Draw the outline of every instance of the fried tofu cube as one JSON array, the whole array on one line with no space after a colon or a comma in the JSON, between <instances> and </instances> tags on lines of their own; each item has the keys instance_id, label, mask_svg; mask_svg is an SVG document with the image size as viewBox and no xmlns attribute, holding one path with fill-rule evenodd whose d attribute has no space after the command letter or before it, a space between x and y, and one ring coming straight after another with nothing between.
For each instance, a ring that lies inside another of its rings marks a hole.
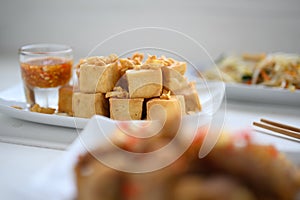
<instances>
[{"instance_id":1,"label":"fried tofu cube","mask_svg":"<svg viewBox=\"0 0 300 200\"><path fill-rule=\"evenodd\" d=\"M181 107L181 112L183 115L186 114L185 101L185 99L183 95L173 95L170 97L175 98L179 101L180 109Z\"/></svg>"},{"instance_id":2,"label":"fried tofu cube","mask_svg":"<svg viewBox=\"0 0 300 200\"><path fill-rule=\"evenodd\" d=\"M90 118L94 115L96 114L98 115L109 116L108 106L108 102L104 94L101 93L91 94L77 92L73 94L73 105L72 103L73 108L73 112L75 117Z\"/></svg>"},{"instance_id":3,"label":"fried tofu cube","mask_svg":"<svg viewBox=\"0 0 300 200\"><path fill-rule=\"evenodd\" d=\"M174 64L169 67L177 71L178 72L182 75L184 75L186 71L187 66L186 62L178 62Z\"/></svg>"},{"instance_id":4,"label":"fried tofu cube","mask_svg":"<svg viewBox=\"0 0 300 200\"><path fill-rule=\"evenodd\" d=\"M147 120L152 120L156 121L157 120L161 122L162 123L162 127L160 129L160 133L166 135L164 136L172 137L176 134L179 129L182 113L180 102L177 98L172 97L169 99L154 98L148 101L146 105L147 115Z\"/></svg>"},{"instance_id":5,"label":"fried tofu cube","mask_svg":"<svg viewBox=\"0 0 300 200\"><path fill-rule=\"evenodd\" d=\"M185 100L183 95L171 95L171 91L167 90L164 88L163 87L163 92L161 96L160 95L160 99L167 99L176 98L179 102L181 108L181 112L184 116L186 113L185 104Z\"/></svg>"},{"instance_id":6,"label":"fried tofu cube","mask_svg":"<svg viewBox=\"0 0 300 200\"><path fill-rule=\"evenodd\" d=\"M109 100L110 108L110 118L117 120L141 120L142 116L143 107L143 103L144 99L143 98L125 99L114 98L110 98Z\"/></svg>"},{"instance_id":7,"label":"fried tofu cube","mask_svg":"<svg viewBox=\"0 0 300 200\"><path fill-rule=\"evenodd\" d=\"M164 67L162 68L163 78L163 86L169 90L173 93L176 93L176 91L181 90L188 87L188 82L186 78L178 71L171 67Z\"/></svg>"},{"instance_id":8,"label":"fried tofu cube","mask_svg":"<svg viewBox=\"0 0 300 200\"><path fill-rule=\"evenodd\" d=\"M126 74L128 85L129 94L130 98L148 98L157 97L161 95L162 91L162 83L163 85L162 74L161 69L142 69L138 70L132 69L134 70L128 70L127 69Z\"/></svg>"},{"instance_id":9,"label":"fried tofu cube","mask_svg":"<svg viewBox=\"0 0 300 200\"><path fill-rule=\"evenodd\" d=\"M189 83L189 87L177 92L176 94L178 95L179 94L184 96L185 101L185 105L186 111L187 113L196 112L200 112L202 110L201 105L200 99L196 89L193 83Z\"/></svg>"},{"instance_id":10,"label":"fried tofu cube","mask_svg":"<svg viewBox=\"0 0 300 200\"><path fill-rule=\"evenodd\" d=\"M188 112L200 112L202 108L201 107L200 99L199 98L198 94L196 90L193 90L188 93L184 95L185 100L186 110Z\"/></svg>"},{"instance_id":11,"label":"fried tofu cube","mask_svg":"<svg viewBox=\"0 0 300 200\"><path fill-rule=\"evenodd\" d=\"M58 110L58 112L65 113L69 114L67 115L71 115L73 114L72 107L73 88L73 86L67 85L66 86L62 86L59 90Z\"/></svg>"},{"instance_id":12,"label":"fried tofu cube","mask_svg":"<svg viewBox=\"0 0 300 200\"><path fill-rule=\"evenodd\" d=\"M99 65L87 64L87 63L80 65L80 69L79 84L80 92L89 93L104 93L108 92L112 90L119 79L120 78L120 74L118 68L117 62L101 66Z\"/></svg>"},{"instance_id":13,"label":"fried tofu cube","mask_svg":"<svg viewBox=\"0 0 300 200\"><path fill-rule=\"evenodd\" d=\"M157 116L158 118L166 114L168 116L166 117L171 117L173 114L178 115L176 114L181 115L182 111L182 101L178 98L180 98L180 95L176 96L171 96L171 98L169 99L154 98L149 100L147 103L146 108L147 106L147 120L149 120L153 119L153 117ZM157 108L154 108L152 111L151 109L158 104ZM162 112L165 112L165 114L162 114ZM154 112L156 113L151 113Z\"/></svg>"}]
</instances>

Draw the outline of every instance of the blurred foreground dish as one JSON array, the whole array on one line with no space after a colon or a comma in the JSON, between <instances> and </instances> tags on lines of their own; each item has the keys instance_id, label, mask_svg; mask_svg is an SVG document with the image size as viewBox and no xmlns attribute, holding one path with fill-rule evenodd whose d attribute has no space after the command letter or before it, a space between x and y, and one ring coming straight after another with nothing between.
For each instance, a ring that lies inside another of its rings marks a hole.
<instances>
[{"instance_id":1,"label":"blurred foreground dish","mask_svg":"<svg viewBox=\"0 0 300 200\"><path fill-rule=\"evenodd\" d=\"M159 170L152 172L140 174L133 174L117 171L108 167L97 160L94 156L103 155L111 159L120 158L118 161L135 164L135 160L124 158L117 152L107 148L104 146L91 152L81 156L75 168L78 200L115 199L138 200L179 200L210 199L214 200L225 199L247 200L258 199L275 199L282 200L299 198L300 186L300 170L286 159L285 157L272 146L266 146L254 144L251 142L248 135L240 135L233 138L223 135L217 144L213 149L205 158L199 159L198 156L199 149L203 141L205 133L200 133L190 147L182 156L169 166ZM164 137L158 137L152 140L131 142L130 138L121 141L116 138L115 142L121 149L132 152L150 152L169 142L170 138ZM161 160L173 154L170 152L153 159L153 161ZM181 142L177 141L173 148L175 152Z\"/></svg>"},{"instance_id":2,"label":"blurred foreground dish","mask_svg":"<svg viewBox=\"0 0 300 200\"><path fill-rule=\"evenodd\" d=\"M208 70L205 74L206 78L213 80L222 80L226 82L232 82L248 84L253 85L261 85L273 87L285 88L293 91L296 89L300 89L300 56L296 55L288 54L279 53L275 54L249 54L226 56L216 63L218 71L215 69Z\"/></svg>"}]
</instances>

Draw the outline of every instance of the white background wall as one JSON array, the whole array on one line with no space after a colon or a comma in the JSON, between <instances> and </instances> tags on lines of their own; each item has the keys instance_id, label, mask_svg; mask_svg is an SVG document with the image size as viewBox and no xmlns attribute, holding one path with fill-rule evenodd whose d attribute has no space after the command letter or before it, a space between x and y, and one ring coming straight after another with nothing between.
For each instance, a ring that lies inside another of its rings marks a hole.
<instances>
[{"instance_id":1,"label":"white background wall","mask_svg":"<svg viewBox=\"0 0 300 200\"><path fill-rule=\"evenodd\" d=\"M168 1L150 0L146 1L140 0L108 0L104 1L92 0L87 1L81 0L76 1L68 0L0 0L0 57L6 56L15 57L19 46L27 43L44 42L63 43L71 45L74 49L76 58L84 57L96 44L117 33L128 29L145 26L157 26L171 28L182 32L192 37L204 45L210 54L215 57L224 52L270 52L281 51L295 53L300 53L300 1L296 0L213 0L209 1L199 0L182 1L178 0ZM150 34L148 40L155 40ZM178 44L181 48L185 48L184 44ZM193 57L197 59L196 53Z\"/></svg>"}]
</instances>

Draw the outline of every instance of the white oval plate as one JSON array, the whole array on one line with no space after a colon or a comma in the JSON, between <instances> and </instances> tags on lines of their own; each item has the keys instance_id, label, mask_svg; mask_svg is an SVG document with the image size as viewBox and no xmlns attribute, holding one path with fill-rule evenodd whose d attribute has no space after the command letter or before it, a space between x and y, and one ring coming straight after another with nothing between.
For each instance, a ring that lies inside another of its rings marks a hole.
<instances>
[{"instance_id":1,"label":"white oval plate","mask_svg":"<svg viewBox=\"0 0 300 200\"><path fill-rule=\"evenodd\" d=\"M16 109L10 106L15 106L26 107L23 89L22 84L17 85L0 92L0 112L8 116L19 119L32 122L65 127L76 128L83 129L89 120L89 119L68 116L55 114L43 114L39 113L31 112L27 110L22 110ZM196 86L202 106L201 114L210 116L214 114L219 108L222 102L224 94L225 88L223 83L213 83L206 85L206 83L198 83ZM116 120L112 120L106 117L100 116L101 120L102 118L105 123L112 122L112 123ZM139 121L143 123L143 120Z\"/></svg>"},{"instance_id":2,"label":"white oval plate","mask_svg":"<svg viewBox=\"0 0 300 200\"><path fill-rule=\"evenodd\" d=\"M269 87L263 86L253 85L249 85L234 83L226 83L226 97L229 99L248 102L253 102L269 104L276 104L283 105L296 106L300 106L300 90L295 90L297 91L292 92L286 89Z\"/></svg>"}]
</instances>

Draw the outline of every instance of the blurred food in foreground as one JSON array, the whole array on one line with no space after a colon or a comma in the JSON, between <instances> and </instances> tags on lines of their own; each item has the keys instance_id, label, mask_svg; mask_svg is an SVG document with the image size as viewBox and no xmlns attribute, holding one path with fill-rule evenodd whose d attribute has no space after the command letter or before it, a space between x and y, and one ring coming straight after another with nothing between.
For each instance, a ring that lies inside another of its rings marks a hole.
<instances>
[{"instance_id":1,"label":"blurred food in foreground","mask_svg":"<svg viewBox=\"0 0 300 200\"><path fill-rule=\"evenodd\" d=\"M220 59L216 64L218 70L214 69L211 69L205 72L205 77L210 80L223 80L226 82L242 83L252 85L261 85L273 87L285 88L293 91L296 89L300 89L300 56L296 55L288 54L278 53L276 54L250 54L234 55L226 56Z\"/></svg>"},{"instance_id":2,"label":"blurred food in foreground","mask_svg":"<svg viewBox=\"0 0 300 200\"><path fill-rule=\"evenodd\" d=\"M124 158L117 152L104 146L84 155L80 156L75 168L78 200L114 199L139 200L165 200L222 199L250 200L255 199L275 199L282 200L291 199L296 199L300 191L300 170L285 158L283 154L279 152L272 146L265 146L252 143L248 134L242 134L233 136L223 135L211 152L205 157L201 159L198 158L198 153L203 141L206 132L201 131L196 138L188 150L178 159L172 164L162 169L152 172L140 174L133 174L117 171L110 168L103 164L93 156L102 155L112 159L119 158L121 163L124 162L134 165L136 161L129 158ZM137 141L133 142L130 138L119 140L115 142L121 149L132 152L150 152L165 145L169 142L167 137L156 137L155 139L144 141ZM158 155L158 158L153 158L153 162L164 159L168 156L172 156L172 152L168 152L163 155ZM175 152L182 143L178 140L173 147Z\"/></svg>"}]
</instances>

